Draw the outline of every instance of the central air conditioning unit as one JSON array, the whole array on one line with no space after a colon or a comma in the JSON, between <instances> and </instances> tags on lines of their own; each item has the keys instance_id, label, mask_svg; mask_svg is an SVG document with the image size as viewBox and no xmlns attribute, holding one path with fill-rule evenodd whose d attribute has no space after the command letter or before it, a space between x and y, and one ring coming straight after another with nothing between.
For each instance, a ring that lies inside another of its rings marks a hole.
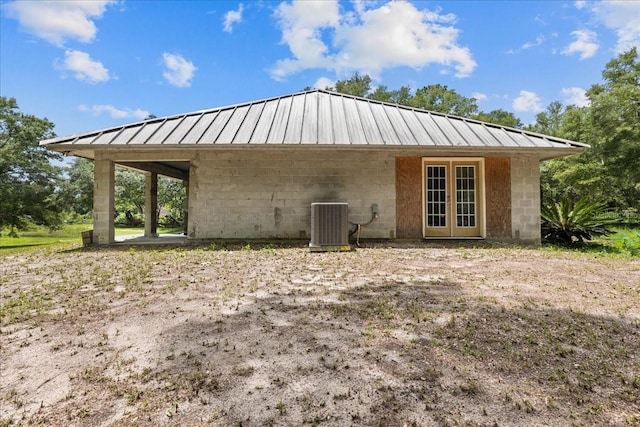
<instances>
[{"instance_id":1,"label":"central air conditioning unit","mask_svg":"<svg viewBox=\"0 0 640 427\"><path fill-rule=\"evenodd\" d=\"M348 203L324 202L311 203L311 240L309 247L312 252L327 251L349 251L351 248L348 241Z\"/></svg>"}]
</instances>

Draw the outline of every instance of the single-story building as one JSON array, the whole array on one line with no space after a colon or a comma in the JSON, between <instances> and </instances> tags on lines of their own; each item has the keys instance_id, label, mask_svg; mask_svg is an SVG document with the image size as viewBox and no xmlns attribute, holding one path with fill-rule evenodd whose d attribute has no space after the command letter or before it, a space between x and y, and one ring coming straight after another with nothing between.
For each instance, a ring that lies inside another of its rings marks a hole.
<instances>
[{"instance_id":1,"label":"single-story building","mask_svg":"<svg viewBox=\"0 0 640 427\"><path fill-rule=\"evenodd\" d=\"M42 141L48 149L94 160L95 169L94 194L94 243L107 244L114 242L114 165L119 164L147 172L147 211L155 212L158 173L185 181L188 191L187 239L238 239L311 238L311 204L315 202L348 202L348 221L355 224L370 223L361 229L361 237L390 239L453 238L502 240L535 243L540 241L540 198L539 167L542 160L578 153L588 146L577 142L483 122L321 90L311 90L284 96L172 116ZM146 234L155 234L154 214L146 217Z\"/></svg>"}]
</instances>

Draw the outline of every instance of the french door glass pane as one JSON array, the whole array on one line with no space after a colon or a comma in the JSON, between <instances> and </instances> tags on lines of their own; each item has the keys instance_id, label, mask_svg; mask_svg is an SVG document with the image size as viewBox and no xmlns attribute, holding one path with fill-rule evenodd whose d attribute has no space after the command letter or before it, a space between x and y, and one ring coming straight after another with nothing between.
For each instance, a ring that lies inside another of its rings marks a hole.
<instances>
[{"instance_id":1,"label":"french door glass pane","mask_svg":"<svg viewBox=\"0 0 640 427\"><path fill-rule=\"evenodd\" d=\"M446 227L446 166L439 166L427 166L427 227Z\"/></svg>"},{"instance_id":2,"label":"french door glass pane","mask_svg":"<svg viewBox=\"0 0 640 427\"><path fill-rule=\"evenodd\" d=\"M475 201L475 166L456 166L456 223L457 227L476 227Z\"/></svg>"}]
</instances>

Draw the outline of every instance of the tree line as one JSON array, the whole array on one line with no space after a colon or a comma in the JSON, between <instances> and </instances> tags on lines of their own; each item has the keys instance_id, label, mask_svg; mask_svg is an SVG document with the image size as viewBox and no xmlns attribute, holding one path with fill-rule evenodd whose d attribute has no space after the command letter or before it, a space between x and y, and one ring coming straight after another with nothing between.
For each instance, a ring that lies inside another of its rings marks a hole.
<instances>
[{"instance_id":1,"label":"tree line","mask_svg":"<svg viewBox=\"0 0 640 427\"><path fill-rule=\"evenodd\" d=\"M61 227L66 222L90 221L93 207L93 162L83 158L76 158L68 165L64 164L62 155L39 145L39 141L55 137L54 124L45 118L40 118L20 111L16 99L2 96L0 100L0 233L14 235L32 225L42 225L54 229ZM115 178L116 222L128 225L141 225L145 198L145 174L117 166ZM165 226L180 227L186 206L186 191L181 181L160 176L158 182L158 218L161 214Z\"/></svg>"},{"instance_id":2,"label":"tree line","mask_svg":"<svg viewBox=\"0 0 640 427\"><path fill-rule=\"evenodd\" d=\"M640 209L640 64L636 47L608 61L602 74L603 83L594 84L586 93L590 105L583 107L564 105L558 101L551 102L546 110L537 114L535 123L526 126L512 113L501 109L485 112L479 110L476 99L466 97L447 87L439 84L425 86L413 92L405 86L392 90L383 85L372 87L372 79L367 75L354 74L350 79L337 81L331 89L343 93L482 121L585 143L592 146L581 154L543 162L541 169L541 190L546 201L557 202L564 200L575 202L586 198L602 204L613 210L630 212L636 215Z\"/></svg>"},{"instance_id":3,"label":"tree line","mask_svg":"<svg viewBox=\"0 0 640 427\"><path fill-rule=\"evenodd\" d=\"M609 61L602 72L602 82L592 85L586 93L590 105L583 107L552 102L545 111L537 115L535 123L526 126L512 113L501 109L485 112L479 110L476 99L466 97L441 84L428 85L414 91L405 85L395 90L383 85L372 87L372 79L367 75L354 74L350 79L337 81L331 89L338 92L487 122L587 143L592 147L577 155L546 161L541 165L541 189L545 200L555 202L562 200L575 202L587 198L617 212L624 212L637 218L640 207L640 65L637 49L633 48ZM60 165L63 156L38 145L38 141L54 137L54 124L47 120L20 112L15 98L0 97L0 229L13 233L34 224L55 228L74 218L91 215L93 194L93 162L78 157L67 166ZM116 168L116 209L125 221L141 216L144 208L144 175L124 168ZM162 177L159 181L159 204L177 226L181 220L185 205L185 190L180 181Z\"/></svg>"}]
</instances>

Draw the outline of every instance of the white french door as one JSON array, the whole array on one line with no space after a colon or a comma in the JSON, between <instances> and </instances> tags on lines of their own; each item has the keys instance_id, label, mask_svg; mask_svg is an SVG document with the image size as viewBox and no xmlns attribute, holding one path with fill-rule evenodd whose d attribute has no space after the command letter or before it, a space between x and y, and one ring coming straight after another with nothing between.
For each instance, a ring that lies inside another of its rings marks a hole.
<instances>
[{"instance_id":1,"label":"white french door","mask_svg":"<svg viewBox=\"0 0 640 427\"><path fill-rule=\"evenodd\" d=\"M483 237L484 212L483 171L483 159L444 159L432 158L423 160L424 237L430 238L461 238L468 237L473 238Z\"/></svg>"}]
</instances>

